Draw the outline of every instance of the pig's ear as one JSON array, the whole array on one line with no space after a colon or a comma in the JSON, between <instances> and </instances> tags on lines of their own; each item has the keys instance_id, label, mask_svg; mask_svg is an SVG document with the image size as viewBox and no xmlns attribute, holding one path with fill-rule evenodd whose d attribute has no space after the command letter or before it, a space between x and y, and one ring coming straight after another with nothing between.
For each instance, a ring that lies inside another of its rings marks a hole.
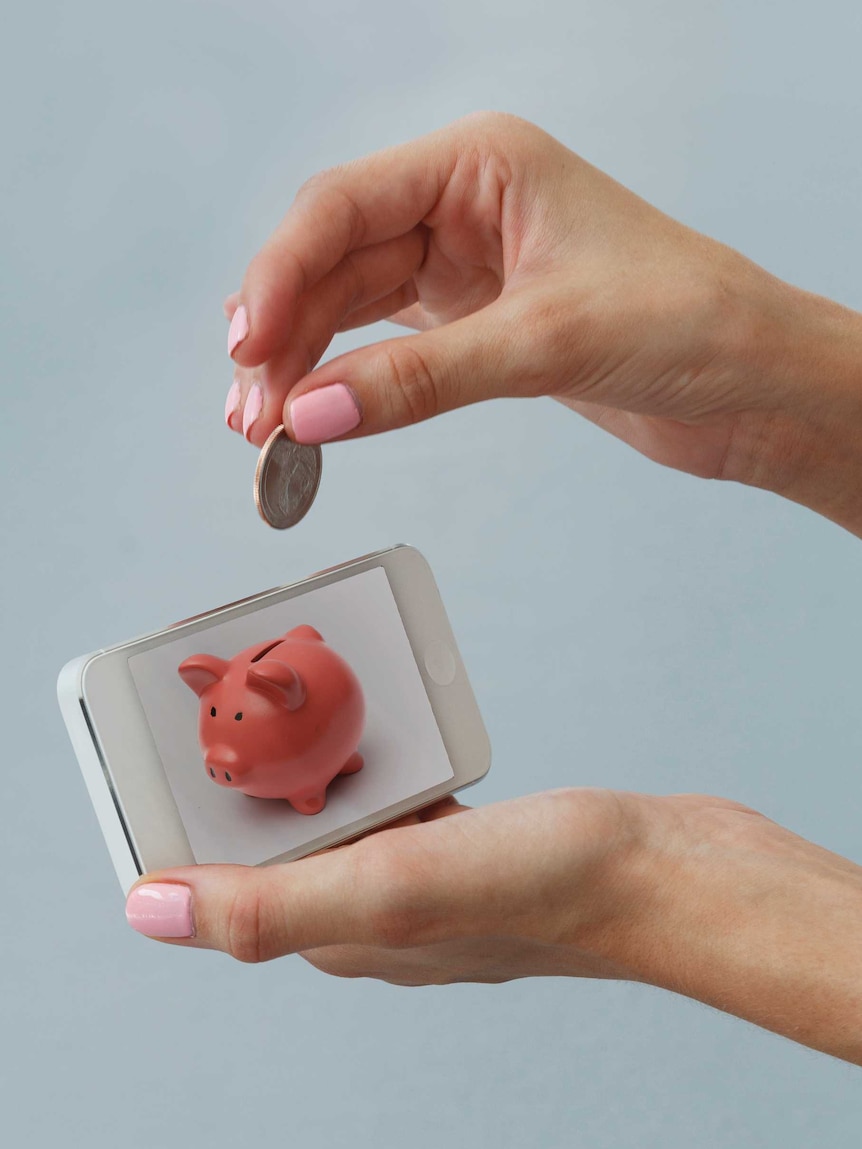
<instances>
[{"instance_id":1,"label":"pig's ear","mask_svg":"<svg viewBox=\"0 0 862 1149\"><path fill-rule=\"evenodd\" d=\"M229 662L215 656L204 654L195 654L184 660L177 670L184 681L199 697L207 687L218 681L222 680L227 671Z\"/></svg>"},{"instance_id":2,"label":"pig's ear","mask_svg":"<svg viewBox=\"0 0 862 1149\"><path fill-rule=\"evenodd\" d=\"M297 671L290 665L277 659L268 658L249 666L246 680L249 687L263 691L281 705L290 710L296 710L304 703L306 696L305 686Z\"/></svg>"},{"instance_id":3,"label":"pig's ear","mask_svg":"<svg viewBox=\"0 0 862 1149\"><path fill-rule=\"evenodd\" d=\"M302 640L309 640L324 641L322 635L314 628L309 625L301 625L294 628L284 636L285 639L292 638Z\"/></svg>"}]
</instances>

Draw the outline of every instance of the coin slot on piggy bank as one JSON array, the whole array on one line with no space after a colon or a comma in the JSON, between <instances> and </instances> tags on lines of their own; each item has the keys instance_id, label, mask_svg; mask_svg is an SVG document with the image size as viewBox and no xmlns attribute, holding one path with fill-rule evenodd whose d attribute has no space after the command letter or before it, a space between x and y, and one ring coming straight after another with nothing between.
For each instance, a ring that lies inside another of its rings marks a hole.
<instances>
[{"instance_id":1,"label":"coin slot on piggy bank","mask_svg":"<svg viewBox=\"0 0 862 1149\"><path fill-rule=\"evenodd\" d=\"M327 788L337 775L355 774L364 767L358 748L365 720L365 700L359 680L347 662L327 644L321 634L311 626L301 624L275 640L254 644L227 660L207 653L193 654L179 665L179 675L199 699L198 737L208 778L219 786L259 798L286 800L300 814L315 815L325 809Z\"/></svg>"}]
</instances>

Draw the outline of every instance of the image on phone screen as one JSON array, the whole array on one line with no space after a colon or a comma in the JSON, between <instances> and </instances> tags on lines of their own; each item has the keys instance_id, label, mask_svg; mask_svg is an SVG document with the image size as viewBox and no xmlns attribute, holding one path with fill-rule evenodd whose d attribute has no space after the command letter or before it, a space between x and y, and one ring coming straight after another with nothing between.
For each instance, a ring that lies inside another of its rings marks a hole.
<instances>
[{"instance_id":1,"label":"image on phone screen","mask_svg":"<svg viewBox=\"0 0 862 1149\"><path fill-rule=\"evenodd\" d=\"M259 864L452 779L454 774L384 568L377 567L150 648L129 658L129 669L197 863ZM208 779L198 738L199 700L178 675L179 664L193 654L205 653L228 659L252 644L276 640L303 623L318 630L327 644L347 661L361 683L366 705L364 730L358 748L365 762L360 772L335 778L328 787L326 807L315 815L300 814L282 799L259 799L215 785Z\"/></svg>"}]
</instances>

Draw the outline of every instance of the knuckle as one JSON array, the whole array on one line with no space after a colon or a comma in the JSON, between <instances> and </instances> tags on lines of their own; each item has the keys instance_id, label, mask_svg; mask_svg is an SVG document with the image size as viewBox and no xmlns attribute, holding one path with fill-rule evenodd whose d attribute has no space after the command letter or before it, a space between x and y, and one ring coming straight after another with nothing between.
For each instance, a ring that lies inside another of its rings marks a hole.
<instances>
[{"instance_id":1,"label":"knuckle","mask_svg":"<svg viewBox=\"0 0 862 1149\"><path fill-rule=\"evenodd\" d=\"M297 190L295 198L299 199L318 192L330 184L338 168L333 167L319 170L303 181Z\"/></svg>"},{"instance_id":2,"label":"knuckle","mask_svg":"<svg viewBox=\"0 0 862 1149\"><path fill-rule=\"evenodd\" d=\"M501 129L511 125L515 122L519 122L517 117L501 111L490 109L478 109L462 117L460 122L463 126L480 133L495 134Z\"/></svg>"},{"instance_id":3,"label":"knuckle","mask_svg":"<svg viewBox=\"0 0 862 1149\"><path fill-rule=\"evenodd\" d=\"M244 281L244 287L247 292L253 287L253 294L266 294L275 274L280 279L288 272L292 272L300 295L306 291L309 283L309 276L305 260L288 244L284 243L281 237L276 235L253 257L248 266ZM254 341L256 335L253 329L249 341Z\"/></svg>"},{"instance_id":4,"label":"knuckle","mask_svg":"<svg viewBox=\"0 0 862 1149\"><path fill-rule=\"evenodd\" d=\"M275 955L271 945L267 940L264 928L264 902L261 889L256 885L241 885L236 891L228 907L225 924L225 951L238 961L248 964L258 964L268 960Z\"/></svg>"},{"instance_id":5,"label":"knuckle","mask_svg":"<svg viewBox=\"0 0 862 1149\"><path fill-rule=\"evenodd\" d=\"M384 351L390 379L399 398L400 404L410 422L419 422L438 414L440 410L439 384L425 357L418 348L405 341L385 346Z\"/></svg>"},{"instance_id":6,"label":"knuckle","mask_svg":"<svg viewBox=\"0 0 862 1149\"><path fill-rule=\"evenodd\" d=\"M313 198L317 201L315 208L324 217L332 216L346 223L349 249L363 247L367 231L367 220L365 214L350 188L356 186L361 172L361 161L353 161L322 170L314 174L303 182L296 193L295 200Z\"/></svg>"},{"instance_id":7,"label":"knuckle","mask_svg":"<svg viewBox=\"0 0 862 1149\"><path fill-rule=\"evenodd\" d=\"M511 113L494 110L479 110L468 114L459 121L461 129L466 135L486 143L498 144L505 141L508 148L517 144L533 144L540 131L533 123Z\"/></svg>"},{"instance_id":8,"label":"knuckle","mask_svg":"<svg viewBox=\"0 0 862 1149\"><path fill-rule=\"evenodd\" d=\"M364 246L367 233L367 222L366 217L358 201L342 182L342 185L333 184L333 193L340 200L342 213L346 219L349 238L348 244L351 249L357 249Z\"/></svg>"}]
</instances>

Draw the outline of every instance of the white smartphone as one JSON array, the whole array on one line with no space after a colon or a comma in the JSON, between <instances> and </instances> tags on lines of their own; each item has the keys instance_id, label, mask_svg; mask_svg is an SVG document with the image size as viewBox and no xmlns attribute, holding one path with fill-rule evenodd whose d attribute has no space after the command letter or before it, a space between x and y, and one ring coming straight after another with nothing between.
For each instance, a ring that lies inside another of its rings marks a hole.
<instances>
[{"instance_id":1,"label":"white smartphone","mask_svg":"<svg viewBox=\"0 0 862 1149\"><path fill-rule=\"evenodd\" d=\"M61 710L124 892L143 874L167 866L222 862L258 865L289 861L355 837L478 781L490 767L490 743L430 567L416 548L398 545L177 623L163 630L71 660L59 674L58 694ZM363 768L346 770L327 786L325 806L317 813L300 812L287 800L256 797L213 783L199 742L199 700L177 670L184 661L203 654L227 661L257 643L264 650L297 627L313 628L351 669L361 685L365 708L358 748Z\"/></svg>"}]
</instances>

